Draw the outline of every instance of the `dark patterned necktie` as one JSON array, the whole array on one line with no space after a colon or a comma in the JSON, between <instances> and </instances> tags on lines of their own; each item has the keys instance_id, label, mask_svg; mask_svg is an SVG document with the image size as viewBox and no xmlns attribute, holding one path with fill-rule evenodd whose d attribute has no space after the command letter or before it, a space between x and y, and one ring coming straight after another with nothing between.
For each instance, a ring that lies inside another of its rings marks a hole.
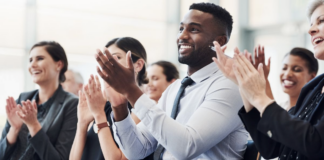
<instances>
[{"instance_id":1,"label":"dark patterned necktie","mask_svg":"<svg viewBox=\"0 0 324 160\"><path fill-rule=\"evenodd\" d=\"M181 85L179 90L177 94L174 102L172 111L171 116L174 119L176 119L178 113L179 103L182 96L186 87L189 85L190 85L194 82L190 77L186 77L181 81L182 85ZM159 160L163 157L161 156L163 151L164 151L164 148L160 143L155 151L154 156L154 160Z\"/></svg>"}]
</instances>

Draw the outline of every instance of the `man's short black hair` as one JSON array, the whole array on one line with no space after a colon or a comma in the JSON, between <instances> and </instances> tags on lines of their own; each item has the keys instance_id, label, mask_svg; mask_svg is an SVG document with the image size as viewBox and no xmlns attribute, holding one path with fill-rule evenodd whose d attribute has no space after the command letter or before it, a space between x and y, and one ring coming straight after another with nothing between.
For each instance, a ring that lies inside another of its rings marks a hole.
<instances>
[{"instance_id":1,"label":"man's short black hair","mask_svg":"<svg viewBox=\"0 0 324 160\"><path fill-rule=\"evenodd\" d=\"M228 11L221 7L212 3L207 3L201 2L203 3L194 3L190 6L189 10L193 9L198 10L203 12L212 14L217 24L222 23L221 25L226 28L227 36L229 38L231 34L232 29L233 21L232 17Z\"/></svg>"}]
</instances>

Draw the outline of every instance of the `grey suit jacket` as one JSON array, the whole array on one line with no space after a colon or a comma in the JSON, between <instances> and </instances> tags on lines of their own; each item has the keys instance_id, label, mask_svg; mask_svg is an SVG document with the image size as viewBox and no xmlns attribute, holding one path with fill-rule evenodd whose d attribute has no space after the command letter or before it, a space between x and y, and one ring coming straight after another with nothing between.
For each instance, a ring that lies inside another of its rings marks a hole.
<instances>
[{"instance_id":1,"label":"grey suit jacket","mask_svg":"<svg viewBox=\"0 0 324 160\"><path fill-rule=\"evenodd\" d=\"M64 91L61 86L59 86L56 97L51 105L47 115L42 124L42 129L33 137L29 136L29 140L35 151L33 159L50 160L57 160L61 159L63 160L68 159L76 131L77 121L77 110L78 98L70 93ZM0 160L6 160L10 158L15 149L15 144L10 146L7 141L6 136L10 129L10 125L7 121L2 133L2 138L0 142ZM31 99L38 92L35 89L34 91L22 93L16 101L18 105L23 100ZM19 138L16 140L19 141Z\"/></svg>"}]
</instances>

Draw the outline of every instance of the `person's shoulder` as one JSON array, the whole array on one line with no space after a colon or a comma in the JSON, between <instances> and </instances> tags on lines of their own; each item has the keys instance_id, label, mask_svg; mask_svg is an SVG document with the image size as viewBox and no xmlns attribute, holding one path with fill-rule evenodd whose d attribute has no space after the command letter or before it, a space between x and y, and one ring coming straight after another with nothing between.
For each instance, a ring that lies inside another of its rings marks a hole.
<instances>
[{"instance_id":1,"label":"person's shoulder","mask_svg":"<svg viewBox=\"0 0 324 160\"><path fill-rule=\"evenodd\" d=\"M206 95L213 96L215 96L215 94L220 95L218 94L225 95L230 95L234 97L240 97L238 86L233 82L229 79L227 78L221 73L222 74L217 74L212 76L210 80L211 81L208 87L209 87L207 93L206 91Z\"/></svg>"},{"instance_id":2,"label":"person's shoulder","mask_svg":"<svg viewBox=\"0 0 324 160\"><path fill-rule=\"evenodd\" d=\"M302 90L304 92L306 91L307 92L315 87L323 84L324 82L324 73L322 74L321 74L317 76L311 80L306 84L305 85Z\"/></svg>"},{"instance_id":3,"label":"person's shoulder","mask_svg":"<svg viewBox=\"0 0 324 160\"><path fill-rule=\"evenodd\" d=\"M232 88L236 90L238 88L236 84L229 79L224 76L223 73L220 72L220 73L217 74L217 73L210 77L212 82L211 81L211 86L218 88Z\"/></svg>"},{"instance_id":4,"label":"person's shoulder","mask_svg":"<svg viewBox=\"0 0 324 160\"><path fill-rule=\"evenodd\" d=\"M165 92L166 93L170 91L171 89L171 91L174 90L178 91L181 85L181 81L183 80L180 79L178 79L176 80L169 85L165 90L163 93Z\"/></svg>"},{"instance_id":5,"label":"person's shoulder","mask_svg":"<svg viewBox=\"0 0 324 160\"><path fill-rule=\"evenodd\" d=\"M55 98L55 100L61 102L59 103L63 103L63 106L68 106L66 107L72 106L70 107L75 108L77 106L79 98L75 95L71 93L67 92L63 90L61 90Z\"/></svg>"},{"instance_id":6,"label":"person's shoulder","mask_svg":"<svg viewBox=\"0 0 324 160\"><path fill-rule=\"evenodd\" d=\"M317 76L308 82L310 84L316 82L314 83L319 83L317 82L324 80L324 73L322 74L321 74Z\"/></svg>"},{"instance_id":7,"label":"person's shoulder","mask_svg":"<svg viewBox=\"0 0 324 160\"><path fill-rule=\"evenodd\" d=\"M20 94L18 99L21 100L25 100L30 99L39 91L37 89L35 90L24 92L23 92Z\"/></svg>"},{"instance_id":8,"label":"person's shoulder","mask_svg":"<svg viewBox=\"0 0 324 160\"><path fill-rule=\"evenodd\" d=\"M66 100L77 101L78 101L79 98L75 95L71 93L64 91L66 95Z\"/></svg>"}]
</instances>

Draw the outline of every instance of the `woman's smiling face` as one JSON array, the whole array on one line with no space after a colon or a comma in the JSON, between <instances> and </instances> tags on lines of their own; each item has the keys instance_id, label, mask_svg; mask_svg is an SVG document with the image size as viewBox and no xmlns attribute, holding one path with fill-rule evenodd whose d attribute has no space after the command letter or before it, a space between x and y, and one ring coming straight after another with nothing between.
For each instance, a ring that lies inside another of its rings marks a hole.
<instances>
[{"instance_id":1,"label":"woman's smiling face","mask_svg":"<svg viewBox=\"0 0 324 160\"><path fill-rule=\"evenodd\" d=\"M283 91L289 95L290 96L299 96L301 90L303 86L313 78L315 77L315 73L310 73L308 68L307 61L299 56L295 55L287 55L284 59L282 69L280 74L280 78L281 84Z\"/></svg>"},{"instance_id":2,"label":"woman's smiling face","mask_svg":"<svg viewBox=\"0 0 324 160\"><path fill-rule=\"evenodd\" d=\"M314 48L315 57L318 59L324 60L324 5L321 5L315 9L311 16L310 21L310 26L311 26L308 32L311 36L311 42Z\"/></svg>"},{"instance_id":3,"label":"woman's smiling face","mask_svg":"<svg viewBox=\"0 0 324 160\"><path fill-rule=\"evenodd\" d=\"M53 59L50 55L46 50L44 46L40 46L42 47L36 47L32 49L29 55L29 71L33 79L33 82L37 84L42 84L46 82L54 80L58 80L58 79L61 69L60 61L56 62Z\"/></svg>"}]
</instances>

